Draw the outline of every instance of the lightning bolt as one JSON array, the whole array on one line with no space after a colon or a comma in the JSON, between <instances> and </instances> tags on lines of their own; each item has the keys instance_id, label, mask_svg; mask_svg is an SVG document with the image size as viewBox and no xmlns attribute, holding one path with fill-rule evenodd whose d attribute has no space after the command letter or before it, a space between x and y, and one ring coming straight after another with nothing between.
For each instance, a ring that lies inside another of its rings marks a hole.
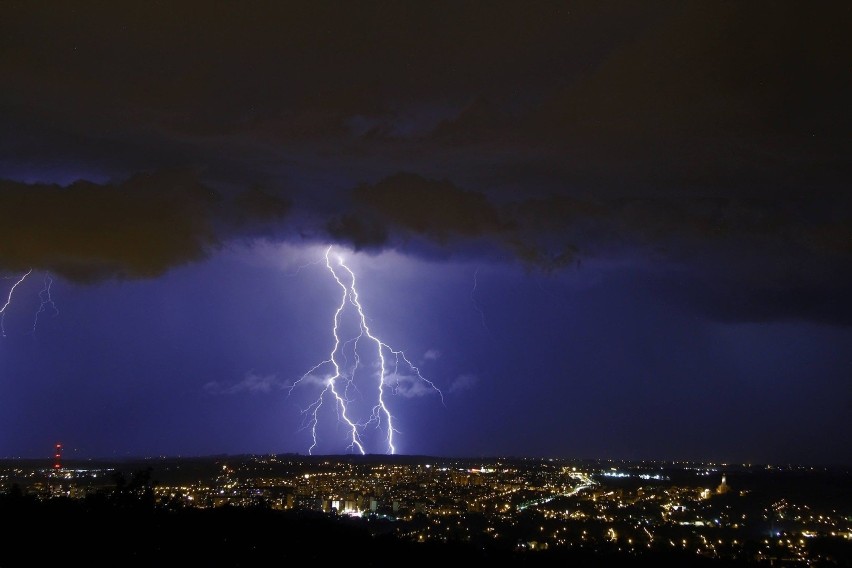
<instances>
[{"instance_id":1,"label":"lightning bolt","mask_svg":"<svg viewBox=\"0 0 852 568\"><path fill-rule=\"evenodd\" d=\"M44 280L44 284L42 289L39 293L40 304L33 321L32 333L35 333L38 324L39 316L46 311L49 306L55 316L59 315L59 310L52 297L51 288L52 290L53 279L49 273L45 273Z\"/></svg>"},{"instance_id":2,"label":"lightning bolt","mask_svg":"<svg viewBox=\"0 0 852 568\"><path fill-rule=\"evenodd\" d=\"M54 313L54 315L58 315L59 311L52 297L52 289L53 279L48 272L44 274L43 287L38 296L40 301L39 307L35 314L32 329L33 334L38 326L39 316L50 308ZM29 270L19 277L6 277L6 279L13 279L17 278L14 284L10 287L4 304L0 310L0 333L2 337L6 337L5 321L6 311L12 303L16 290L32 274L33 270L31 267Z\"/></svg>"},{"instance_id":3,"label":"lightning bolt","mask_svg":"<svg viewBox=\"0 0 852 568\"><path fill-rule=\"evenodd\" d=\"M406 367L414 378L424 383L438 394L444 403L443 394L434 383L425 378L402 350L396 349L375 335L369 326L367 317L358 293L355 274L340 255L332 255L330 245L325 252L325 266L340 289L340 300L333 317L332 328L333 344L328 357L315 365L288 387L288 395L301 383L309 381L314 374L325 367L329 368L328 374L321 380L322 388L320 394L304 411L313 441L307 452L311 455L318 443L319 411L327 401L335 406L339 422L347 430L348 450L366 454L363 431L369 425L384 429L384 443L388 454L396 453L394 435L400 433L395 426L395 420L388 405L387 396L400 388L400 366ZM362 359L360 343L371 345L377 361L377 371L371 374L375 391L375 401L363 422L356 421L353 401L361 392L356 383L356 375L361 375ZM343 339L344 318L347 314L354 329L349 338Z\"/></svg>"},{"instance_id":4,"label":"lightning bolt","mask_svg":"<svg viewBox=\"0 0 852 568\"><path fill-rule=\"evenodd\" d=\"M20 284L24 282L31 273L33 269L30 269L19 278L11 287L8 293L5 303L1 309L0 307L0 333L4 337L6 337L5 322L6 311L12 302L13 296L16 289Z\"/></svg>"},{"instance_id":5,"label":"lightning bolt","mask_svg":"<svg viewBox=\"0 0 852 568\"><path fill-rule=\"evenodd\" d=\"M474 272L473 281L473 285L470 294L470 298L474 308L479 314L483 328L490 334L490 330L487 325L484 312L476 299L475 295L478 285L478 277L479 267Z\"/></svg>"}]
</instances>

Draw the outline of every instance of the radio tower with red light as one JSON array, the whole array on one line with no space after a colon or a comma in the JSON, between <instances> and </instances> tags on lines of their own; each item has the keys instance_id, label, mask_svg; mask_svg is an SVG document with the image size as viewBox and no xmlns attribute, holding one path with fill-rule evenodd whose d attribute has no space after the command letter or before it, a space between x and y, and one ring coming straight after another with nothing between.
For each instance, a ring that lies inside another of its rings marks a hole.
<instances>
[{"instance_id":1,"label":"radio tower with red light","mask_svg":"<svg viewBox=\"0 0 852 568\"><path fill-rule=\"evenodd\" d=\"M54 458L53 469L56 473L62 469L62 465L61 460L63 447L61 443L56 443L55 448Z\"/></svg>"}]
</instances>

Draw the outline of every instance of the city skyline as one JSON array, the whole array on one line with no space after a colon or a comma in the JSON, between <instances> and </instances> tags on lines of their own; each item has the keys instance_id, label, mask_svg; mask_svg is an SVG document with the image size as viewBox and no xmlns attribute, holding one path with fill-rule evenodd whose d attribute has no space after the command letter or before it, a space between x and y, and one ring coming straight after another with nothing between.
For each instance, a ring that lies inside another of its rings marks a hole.
<instances>
[{"instance_id":1,"label":"city skyline","mask_svg":"<svg viewBox=\"0 0 852 568\"><path fill-rule=\"evenodd\" d=\"M90 562L105 552L114 563L113 549L75 547L79 533L90 534L93 528L127 555L156 558L206 555L216 562L265 563L280 555L282 540L267 535L290 534L293 549L338 551L323 546L332 540L343 547L344 535L332 529L349 526L363 537L348 547L381 559L390 554L462 558L467 562L487 561L495 555L528 565L551 566L584 559L629 565L660 564L746 566L764 563L846 565L850 554L849 469L782 466L731 466L590 460L433 458L420 456L299 456L279 455L91 461L48 467L38 461L0 460L2 511L9 515L15 542L37 538L44 519L66 519L50 543L53 548L74 550ZM204 546L182 537L186 530L207 526ZM398 548L407 542L412 545L405 554Z\"/></svg>"},{"instance_id":2,"label":"city skyline","mask_svg":"<svg viewBox=\"0 0 852 568\"><path fill-rule=\"evenodd\" d=\"M538 4L262 3L249 6L39 3L10 5L1 24L0 69L6 85L0 99L0 402L0 457L45 458L60 441L67 459L235 454L382 454L850 465L852 444L846 432L852 412L852 220L848 59L840 45L848 15L835 5L612 2Z\"/></svg>"}]
</instances>

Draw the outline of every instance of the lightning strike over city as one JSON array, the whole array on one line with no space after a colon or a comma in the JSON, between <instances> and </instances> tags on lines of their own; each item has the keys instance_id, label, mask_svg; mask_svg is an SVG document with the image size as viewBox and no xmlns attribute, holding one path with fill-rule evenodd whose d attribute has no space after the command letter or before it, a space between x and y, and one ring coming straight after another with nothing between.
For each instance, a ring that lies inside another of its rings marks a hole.
<instances>
[{"instance_id":1,"label":"lightning strike over city","mask_svg":"<svg viewBox=\"0 0 852 568\"><path fill-rule=\"evenodd\" d=\"M852 149L852 85L848 71L849 4L828 1L809 11L792 2L388 2L378 8L344 2L145 2L140 9L107 9L107 2L2 2L0 78L0 457L44 458L61 439L71 458L295 454L331 460L405 462L408 456L631 459L852 466L852 436L845 436L852 413ZM12 484L0 474L0 497Z\"/></svg>"},{"instance_id":2,"label":"lightning strike over city","mask_svg":"<svg viewBox=\"0 0 852 568\"><path fill-rule=\"evenodd\" d=\"M321 391L317 398L303 411L312 441L307 453L312 454L318 446L321 410L328 403L333 406L338 422L346 432L347 450L364 454L368 453L365 432L369 426L383 433L383 451L388 454L396 454L395 435L400 433L388 402L388 395L397 393L403 381L420 381L444 401L442 391L431 381L425 378L404 352L388 344L372 331L358 292L355 273L346 263L342 254L333 253L330 245L325 251L324 258L326 268L340 289L340 299L331 323L332 346L328 357L311 368L288 388L288 394L302 383L320 383ZM374 393L365 398L364 391Z\"/></svg>"}]
</instances>

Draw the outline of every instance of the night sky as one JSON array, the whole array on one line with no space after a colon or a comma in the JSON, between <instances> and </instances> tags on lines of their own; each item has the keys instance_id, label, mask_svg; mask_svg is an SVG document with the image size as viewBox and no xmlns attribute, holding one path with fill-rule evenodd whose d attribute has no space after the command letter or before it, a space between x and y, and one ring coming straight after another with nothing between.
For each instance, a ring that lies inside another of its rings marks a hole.
<instances>
[{"instance_id":1,"label":"night sky","mask_svg":"<svg viewBox=\"0 0 852 568\"><path fill-rule=\"evenodd\" d=\"M390 453L470 457L514 456L823 464L852 464L852 91L850 87L852 8L844 2L96 2L12 1L0 9L0 307L0 457L51 457L54 443L64 443L66 458L274 453Z\"/></svg>"}]
</instances>

